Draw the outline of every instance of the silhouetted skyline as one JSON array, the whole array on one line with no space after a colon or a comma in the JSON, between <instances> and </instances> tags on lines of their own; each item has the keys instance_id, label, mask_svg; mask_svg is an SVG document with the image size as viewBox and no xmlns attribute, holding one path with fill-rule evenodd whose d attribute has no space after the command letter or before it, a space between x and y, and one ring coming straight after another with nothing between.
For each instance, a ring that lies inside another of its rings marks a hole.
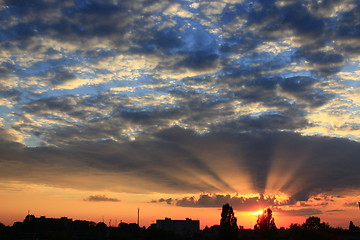
<instances>
[{"instance_id":1,"label":"silhouetted skyline","mask_svg":"<svg viewBox=\"0 0 360 240\"><path fill-rule=\"evenodd\" d=\"M291 224L289 228L277 228L270 208L266 208L263 212L259 212L256 223L253 229L244 229L243 226L238 226L236 217L232 207L228 204L224 204L221 211L219 225L207 226L200 231L200 221L187 218L183 220L176 220L169 218L159 219L148 227L140 227L138 223L132 223L120 222L119 224L111 225L111 220L108 226L104 221L96 223L91 221L81 220L74 220L68 217L54 218L48 218L44 216L37 217L28 213L22 222L16 222L9 228L0 223L0 238L3 239L21 240L26 239L64 239L95 239L99 240L106 239L134 239L138 240L153 239L161 240L174 239L218 240L263 239L320 239L357 239L360 235L360 227L356 226L351 220L347 229L335 228L324 222L323 223L319 217L309 216L303 224Z\"/></svg>"}]
</instances>

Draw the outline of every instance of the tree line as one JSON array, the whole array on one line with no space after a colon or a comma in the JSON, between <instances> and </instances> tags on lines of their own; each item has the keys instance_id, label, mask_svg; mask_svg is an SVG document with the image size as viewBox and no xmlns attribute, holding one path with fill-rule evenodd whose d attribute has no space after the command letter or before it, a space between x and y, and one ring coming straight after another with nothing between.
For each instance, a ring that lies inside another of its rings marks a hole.
<instances>
[{"instance_id":1,"label":"tree line","mask_svg":"<svg viewBox=\"0 0 360 240\"><path fill-rule=\"evenodd\" d=\"M322 222L319 217L313 216L308 217L303 224L291 224L288 229L282 228L278 229L276 226L274 217L270 208L265 209L262 214L259 214L255 225L254 226L253 231L243 230L238 229L237 221L233 209L229 204L224 204L222 210L219 231L218 240L256 239L292 239L296 240L309 239L360 239L360 228L356 226L351 220L348 229L332 228L328 223Z\"/></svg>"}]
</instances>

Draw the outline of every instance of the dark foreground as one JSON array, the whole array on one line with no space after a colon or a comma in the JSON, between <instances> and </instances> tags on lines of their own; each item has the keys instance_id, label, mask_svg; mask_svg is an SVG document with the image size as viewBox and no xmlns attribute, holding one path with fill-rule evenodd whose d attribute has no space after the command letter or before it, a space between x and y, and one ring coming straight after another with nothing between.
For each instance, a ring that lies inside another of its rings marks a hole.
<instances>
[{"instance_id":1,"label":"dark foreground","mask_svg":"<svg viewBox=\"0 0 360 240\"><path fill-rule=\"evenodd\" d=\"M269 239L278 240L305 240L303 239L316 240L326 239L337 240L353 240L360 239L360 231L356 231L340 229L313 230L297 229L280 229L270 232L262 232L251 230L239 230L234 236L228 236L219 234L219 226L214 226L195 233L175 233L158 229L155 227L141 228L136 224L130 224L122 223L117 227L108 227L103 223L89 225L85 222L80 221L71 225L62 227L47 225L49 226L31 226L18 223L10 227L1 226L0 235L0 240L91 240L192 240L253 240Z\"/></svg>"}]
</instances>

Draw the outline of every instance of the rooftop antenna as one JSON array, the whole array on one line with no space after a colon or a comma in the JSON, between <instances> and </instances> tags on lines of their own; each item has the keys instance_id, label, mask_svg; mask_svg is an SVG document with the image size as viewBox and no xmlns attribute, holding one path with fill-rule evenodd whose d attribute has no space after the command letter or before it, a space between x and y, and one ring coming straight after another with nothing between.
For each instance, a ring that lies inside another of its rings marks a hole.
<instances>
[{"instance_id":1,"label":"rooftop antenna","mask_svg":"<svg viewBox=\"0 0 360 240\"><path fill-rule=\"evenodd\" d=\"M137 221L137 225L140 226L139 223L139 217L140 211L138 207L138 209Z\"/></svg>"}]
</instances>

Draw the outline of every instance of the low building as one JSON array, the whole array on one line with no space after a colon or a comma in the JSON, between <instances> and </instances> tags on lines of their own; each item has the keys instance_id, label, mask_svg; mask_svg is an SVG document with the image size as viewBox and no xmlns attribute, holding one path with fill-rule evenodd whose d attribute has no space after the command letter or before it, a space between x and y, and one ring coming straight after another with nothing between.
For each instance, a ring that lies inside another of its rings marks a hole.
<instances>
[{"instance_id":1,"label":"low building","mask_svg":"<svg viewBox=\"0 0 360 240\"><path fill-rule=\"evenodd\" d=\"M166 218L163 220L156 220L156 228L159 229L171 232L178 234L187 235L191 235L200 231L200 221L198 220L193 220L189 218L187 218L184 220L173 220L170 218Z\"/></svg>"},{"instance_id":2,"label":"low building","mask_svg":"<svg viewBox=\"0 0 360 240\"><path fill-rule=\"evenodd\" d=\"M31 230L34 231L58 231L67 230L72 226L73 222L74 221L70 218L65 217L57 218L48 218L44 216L42 216L39 218L37 218L33 215L27 215L23 222L25 229Z\"/></svg>"}]
</instances>

